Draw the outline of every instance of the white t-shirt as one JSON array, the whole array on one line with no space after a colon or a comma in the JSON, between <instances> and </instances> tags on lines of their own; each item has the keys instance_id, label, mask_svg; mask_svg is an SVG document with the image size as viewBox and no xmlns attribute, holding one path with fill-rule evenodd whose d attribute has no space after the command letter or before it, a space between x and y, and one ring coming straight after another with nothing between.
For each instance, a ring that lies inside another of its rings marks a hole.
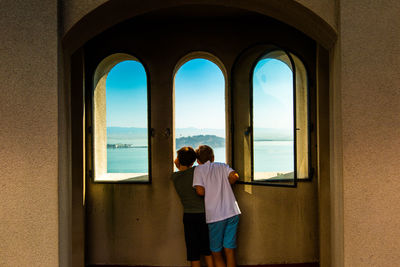
<instances>
[{"instance_id":1,"label":"white t-shirt","mask_svg":"<svg viewBox=\"0 0 400 267\"><path fill-rule=\"evenodd\" d=\"M193 187L197 185L205 187L205 200L206 222L209 223L220 221L231 217L241 213L234 195L228 177L233 170L228 164L207 161L206 163L198 166L194 169Z\"/></svg>"}]
</instances>

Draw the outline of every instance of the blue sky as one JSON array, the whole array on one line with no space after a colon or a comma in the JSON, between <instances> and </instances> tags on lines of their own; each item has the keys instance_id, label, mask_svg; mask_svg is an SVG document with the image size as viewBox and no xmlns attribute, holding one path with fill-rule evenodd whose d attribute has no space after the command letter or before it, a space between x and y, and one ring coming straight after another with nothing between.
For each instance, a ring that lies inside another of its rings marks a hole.
<instances>
[{"instance_id":1,"label":"blue sky","mask_svg":"<svg viewBox=\"0 0 400 267\"><path fill-rule=\"evenodd\" d=\"M221 129L225 128L225 80L222 72L216 64L204 59L195 59L185 63L177 72L175 78L175 128L185 128L189 127ZM292 81L292 74L290 68L280 61L272 59L264 59L257 64L253 75L254 127L263 128L292 128L293 124ZM118 64L109 72L106 83L107 119L107 126L132 127L147 128L147 80L145 71L141 63L134 61L125 61Z\"/></svg>"},{"instance_id":2,"label":"blue sky","mask_svg":"<svg viewBox=\"0 0 400 267\"><path fill-rule=\"evenodd\" d=\"M120 63L113 67L107 76L106 85L106 109L107 127L113 126L124 127L134 127L147 128L147 79L145 70L141 63L137 61L129 60Z\"/></svg>"},{"instance_id":3,"label":"blue sky","mask_svg":"<svg viewBox=\"0 0 400 267\"><path fill-rule=\"evenodd\" d=\"M254 70L253 77L253 123L255 128L293 129L293 78L291 69L286 64L279 60L273 59L263 59L258 62Z\"/></svg>"},{"instance_id":4,"label":"blue sky","mask_svg":"<svg viewBox=\"0 0 400 267\"><path fill-rule=\"evenodd\" d=\"M175 78L175 128L184 128L189 127L202 128L225 129L225 79L223 73L217 65L208 60L202 59L194 59L185 63L177 72Z\"/></svg>"}]
</instances>

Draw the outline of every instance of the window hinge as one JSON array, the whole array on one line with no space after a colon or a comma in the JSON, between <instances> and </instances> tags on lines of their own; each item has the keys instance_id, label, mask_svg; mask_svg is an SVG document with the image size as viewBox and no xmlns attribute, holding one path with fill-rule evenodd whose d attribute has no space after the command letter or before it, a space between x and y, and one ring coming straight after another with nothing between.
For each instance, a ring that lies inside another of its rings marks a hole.
<instances>
[{"instance_id":1,"label":"window hinge","mask_svg":"<svg viewBox=\"0 0 400 267\"><path fill-rule=\"evenodd\" d=\"M91 170L89 170L88 173L89 177L92 178L93 178L93 174Z\"/></svg>"},{"instance_id":2,"label":"window hinge","mask_svg":"<svg viewBox=\"0 0 400 267\"><path fill-rule=\"evenodd\" d=\"M89 126L88 129L87 129L89 134L92 134L92 128L93 127Z\"/></svg>"}]
</instances>

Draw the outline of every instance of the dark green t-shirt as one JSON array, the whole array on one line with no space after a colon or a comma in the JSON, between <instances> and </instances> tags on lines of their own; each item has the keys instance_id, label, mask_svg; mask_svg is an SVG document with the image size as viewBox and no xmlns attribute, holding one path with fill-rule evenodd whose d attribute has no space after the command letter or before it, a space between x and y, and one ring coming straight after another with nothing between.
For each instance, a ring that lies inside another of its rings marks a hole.
<instances>
[{"instance_id":1,"label":"dark green t-shirt","mask_svg":"<svg viewBox=\"0 0 400 267\"><path fill-rule=\"evenodd\" d=\"M183 171L174 172L172 175L172 179L173 183L182 203L184 209L184 213L201 213L205 212L204 203L204 198L196 194L195 188L193 188L193 181L194 167Z\"/></svg>"}]
</instances>

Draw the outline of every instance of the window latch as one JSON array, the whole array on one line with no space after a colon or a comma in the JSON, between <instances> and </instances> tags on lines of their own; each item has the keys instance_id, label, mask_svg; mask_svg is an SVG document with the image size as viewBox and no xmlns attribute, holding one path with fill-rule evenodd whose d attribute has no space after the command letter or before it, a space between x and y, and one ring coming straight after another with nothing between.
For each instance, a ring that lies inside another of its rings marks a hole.
<instances>
[{"instance_id":1,"label":"window latch","mask_svg":"<svg viewBox=\"0 0 400 267\"><path fill-rule=\"evenodd\" d=\"M166 138L170 137L171 133L171 132L170 128L166 128L166 130L164 132L165 137L168 137Z\"/></svg>"},{"instance_id":2,"label":"window latch","mask_svg":"<svg viewBox=\"0 0 400 267\"><path fill-rule=\"evenodd\" d=\"M251 134L252 130L252 126L251 126L247 127L247 128L244 133L247 137L248 136Z\"/></svg>"}]
</instances>

